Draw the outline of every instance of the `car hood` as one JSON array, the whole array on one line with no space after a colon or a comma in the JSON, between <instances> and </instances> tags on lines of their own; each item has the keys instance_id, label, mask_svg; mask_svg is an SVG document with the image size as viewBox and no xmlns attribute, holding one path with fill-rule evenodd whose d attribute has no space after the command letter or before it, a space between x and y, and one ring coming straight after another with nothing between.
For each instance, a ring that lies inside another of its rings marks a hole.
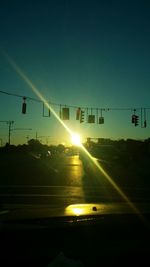
<instances>
[{"instance_id":1,"label":"car hood","mask_svg":"<svg viewBox=\"0 0 150 267\"><path fill-rule=\"evenodd\" d=\"M132 202L132 205L131 205L127 203L118 203L114 202L116 203L79 203L61 207L56 205L14 205L10 206L10 205L0 210L0 222L13 221L20 220L33 219L56 218L64 218L68 217L72 218L73 217L78 219L79 218L89 216L93 216L116 215L123 215L134 214L139 215L150 214L150 203L136 203L136 207Z\"/></svg>"}]
</instances>

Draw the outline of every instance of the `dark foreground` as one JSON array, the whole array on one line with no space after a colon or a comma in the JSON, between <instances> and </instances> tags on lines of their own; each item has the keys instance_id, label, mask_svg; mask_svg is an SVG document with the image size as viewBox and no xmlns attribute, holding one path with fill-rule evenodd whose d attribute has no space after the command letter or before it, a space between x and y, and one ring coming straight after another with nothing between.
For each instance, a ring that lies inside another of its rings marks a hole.
<instances>
[{"instance_id":1,"label":"dark foreground","mask_svg":"<svg viewBox=\"0 0 150 267\"><path fill-rule=\"evenodd\" d=\"M104 160L98 159L99 164L106 174L102 173L89 159L80 159L78 155L72 156L67 156L63 154L41 159L34 154L11 153L9 154L6 153L0 156L0 167L1 171L0 186L0 201L1 205L26 204L48 204L67 205L77 203L105 202L124 201L122 191L134 202L150 202L150 173L148 164L145 160L140 162L125 162L117 160ZM121 188L121 193L117 190ZM115 182L115 186L111 184Z\"/></svg>"},{"instance_id":2,"label":"dark foreground","mask_svg":"<svg viewBox=\"0 0 150 267\"><path fill-rule=\"evenodd\" d=\"M144 221L141 213L134 212L127 204L124 209L125 200L110 183L104 174L88 161L82 162L77 155L71 156L57 155L57 157L41 159L32 154L28 155L15 154L10 156L5 154L0 159L1 176L0 185L0 202L1 206L0 215L1 264L3 266L34 266L38 267L63 266L135 266L149 266L150 262L149 258L150 250L149 242L150 236L150 218L149 213L144 214ZM150 191L148 169L143 168L142 176L140 176L142 165L133 165L111 161L99 160L100 164L115 184L119 186L133 202L143 208L144 211L150 211ZM71 204L90 203L89 215L82 216L83 206L73 206L72 209L74 216L61 215L60 209L68 210ZM118 203L121 208L117 211ZM53 214L58 215L53 217Z\"/></svg>"}]
</instances>

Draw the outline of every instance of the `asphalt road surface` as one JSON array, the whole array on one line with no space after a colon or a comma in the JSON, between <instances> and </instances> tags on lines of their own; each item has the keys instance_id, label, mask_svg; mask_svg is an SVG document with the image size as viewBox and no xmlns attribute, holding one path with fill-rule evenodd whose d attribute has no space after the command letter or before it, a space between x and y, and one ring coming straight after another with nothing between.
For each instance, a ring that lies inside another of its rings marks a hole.
<instances>
[{"instance_id":1,"label":"asphalt road surface","mask_svg":"<svg viewBox=\"0 0 150 267\"><path fill-rule=\"evenodd\" d=\"M12 179L8 179L4 174L1 180L0 191L0 204L9 206L18 205L56 205L61 206L80 203L87 203L122 201L124 200L109 182L105 176L94 166L87 162L87 168L83 168L83 164L78 155L66 157L56 159L58 160L39 159L34 162L35 166L38 166L34 174L32 170L29 175L27 171L27 165L23 164L24 172L21 168L21 164L18 165L19 174L17 175L13 173L13 169L11 169L11 173ZM128 188L126 191L136 199L139 194L139 189L132 189ZM144 191L143 195L147 194L149 197L149 190Z\"/></svg>"}]
</instances>

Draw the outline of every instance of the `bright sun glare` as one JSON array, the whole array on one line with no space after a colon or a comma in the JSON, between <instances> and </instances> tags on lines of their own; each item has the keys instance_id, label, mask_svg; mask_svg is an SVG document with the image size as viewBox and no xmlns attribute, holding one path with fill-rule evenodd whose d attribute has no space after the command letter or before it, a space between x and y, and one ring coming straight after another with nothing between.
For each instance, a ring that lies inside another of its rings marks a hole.
<instances>
[{"instance_id":1,"label":"bright sun glare","mask_svg":"<svg viewBox=\"0 0 150 267\"><path fill-rule=\"evenodd\" d=\"M71 137L71 141L73 145L80 146L81 146L81 138L79 134L73 134Z\"/></svg>"},{"instance_id":2,"label":"bright sun glare","mask_svg":"<svg viewBox=\"0 0 150 267\"><path fill-rule=\"evenodd\" d=\"M51 106L50 106L42 95L36 87L28 77L22 71L18 66L7 54L8 53L3 52L4 55L7 60L20 76L29 86L32 90L39 98L42 102L46 104L46 105L52 112L56 118L63 126L66 130L71 136L71 141L73 145L80 146L88 157L88 158L92 160L92 161L100 172L101 172L110 183L122 197L129 205L139 216L145 223L145 219L136 207L128 198L124 193L119 187L107 173L98 163L91 155L86 148L82 145L81 140L81 138L79 134L73 134L70 128L66 126L66 125L60 118ZM76 214L78 214L78 216L81 212L81 209L76 209Z\"/></svg>"}]
</instances>

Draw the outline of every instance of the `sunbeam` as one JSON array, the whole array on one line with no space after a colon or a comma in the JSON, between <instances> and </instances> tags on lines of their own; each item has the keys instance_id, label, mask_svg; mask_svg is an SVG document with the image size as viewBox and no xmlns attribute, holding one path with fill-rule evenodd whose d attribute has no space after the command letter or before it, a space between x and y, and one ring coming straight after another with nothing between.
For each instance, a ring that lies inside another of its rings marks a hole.
<instances>
[{"instance_id":1,"label":"sunbeam","mask_svg":"<svg viewBox=\"0 0 150 267\"><path fill-rule=\"evenodd\" d=\"M32 90L37 96L47 107L52 112L55 117L61 124L70 135L71 139L74 135L74 132L61 120L55 111L49 104L37 88L27 76L21 69L7 53L3 51L3 55L4 55L6 59L13 68L18 74ZM113 180L102 167L92 156L85 147L81 144L80 145L80 146L84 152L88 157L94 164L96 167L104 176L118 193L128 204L132 209L139 217L142 221L146 223L146 221L145 219L140 212L136 207L129 199L126 195Z\"/></svg>"}]
</instances>

